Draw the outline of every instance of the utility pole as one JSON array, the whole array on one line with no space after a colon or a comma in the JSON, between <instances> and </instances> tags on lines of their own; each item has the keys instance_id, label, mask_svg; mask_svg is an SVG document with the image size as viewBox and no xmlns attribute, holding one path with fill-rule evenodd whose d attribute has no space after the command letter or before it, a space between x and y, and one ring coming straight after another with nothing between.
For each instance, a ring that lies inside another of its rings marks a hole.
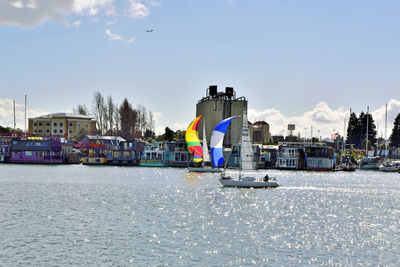
<instances>
[{"instance_id":1,"label":"utility pole","mask_svg":"<svg viewBox=\"0 0 400 267\"><path fill-rule=\"evenodd\" d=\"M25 95L25 120L24 118L25 125L25 129L24 130L26 134L27 132L26 123L27 119L27 115L26 117L27 113L27 95Z\"/></svg>"},{"instance_id":2,"label":"utility pole","mask_svg":"<svg viewBox=\"0 0 400 267\"><path fill-rule=\"evenodd\" d=\"M13 101L13 106L14 120L14 134L16 130L16 123L15 108L15 101Z\"/></svg>"}]
</instances>

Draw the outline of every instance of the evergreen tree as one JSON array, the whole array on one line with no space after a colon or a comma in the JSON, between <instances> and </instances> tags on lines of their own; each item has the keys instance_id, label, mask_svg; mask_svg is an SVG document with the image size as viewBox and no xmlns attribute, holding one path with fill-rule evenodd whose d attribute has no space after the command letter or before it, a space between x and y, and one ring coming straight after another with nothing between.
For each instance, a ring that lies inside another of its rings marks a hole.
<instances>
[{"instance_id":1,"label":"evergreen tree","mask_svg":"<svg viewBox=\"0 0 400 267\"><path fill-rule=\"evenodd\" d=\"M168 127L166 127L165 130L165 139L168 141L172 141L174 138L175 134L173 130L172 130Z\"/></svg>"},{"instance_id":2,"label":"evergreen tree","mask_svg":"<svg viewBox=\"0 0 400 267\"><path fill-rule=\"evenodd\" d=\"M123 138L128 140L134 138L136 130L137 114L136 112L126 98L125 98L119 109L120 119L120 134Z\"/></svg>"},{"instance_id":3,"label":"evergreen tree","mask_svg":"<svg viewBox=\"0 0 400 267\"><path fill-rule=\"evenodd\" d=\"M357 146L358 145L358 141L360 137L360 126L359 121L355 113L351 113L348 125L347 132L347 144L352 144Z\"/></svg>"},{"instance_id":4,"label":"evergreen tree","mask_svg":"<svg viewBox=\"0 0 400 267\"><path fill-rule=\"evenodd\" d=\"M365 141L364 139L368 138L368 143L369 143L368 147L373 146L376 142L376 134L377 136L376 127L373 118L371 114L366 114L362 112L360 115L359 119L360 129L360 143L359 148L364 148L365 146ZM366 137L367 121L367 117L368 119L368 137ZM364 146L361 146L363 142Z\"/></svg>"},{"instance_id":5,"label":"evergreen tree","mask_svg":"<svg viewBox=\"0 0 400 267\"><path fill-rule=\"evenodd\" d=\"M399 147L400 145L400 112L395 119L394 124L394 125L391 136L390 137L390 142L391 140L390 146L393 147Z\"/></svg>"}]
</instances>

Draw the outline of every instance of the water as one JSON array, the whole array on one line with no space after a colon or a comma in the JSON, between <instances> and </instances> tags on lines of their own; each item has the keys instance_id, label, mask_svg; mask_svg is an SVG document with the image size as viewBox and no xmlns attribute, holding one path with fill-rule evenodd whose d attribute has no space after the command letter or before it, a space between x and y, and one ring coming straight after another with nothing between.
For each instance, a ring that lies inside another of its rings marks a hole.
<instances>
[{"instance_id":1,"label":"water","mask_svg":"<svg viewBox=\"0 0 400 267\"><path fill-rule=\"evenodd\" d=\"M338 172L334 173L294 172L268 170L269 175L276 177L282 186L276 189L246 189L222 188L217 180L218 174L189 174L186 170L167 168L113 167L22 165L0 164L0 266L22 265L27 266L163 266L241 266L253 265L260 266L339 265L400 266L400 174L360 171L353 173Z\"/></svg>"}]
</instances>

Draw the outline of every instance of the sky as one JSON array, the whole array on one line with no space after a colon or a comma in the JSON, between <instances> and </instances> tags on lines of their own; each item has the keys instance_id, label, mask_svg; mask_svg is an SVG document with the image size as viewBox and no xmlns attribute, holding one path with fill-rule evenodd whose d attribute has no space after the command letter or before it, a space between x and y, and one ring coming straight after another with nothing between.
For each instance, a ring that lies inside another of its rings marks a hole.
<instances>
[{"instance_id":1,"label":"sky","mask_svg":"<svg viewBox=\"0 0 400 267\"><path fill-rule=\"evenodd\" d=\"M358 114L369 109L378 127L378 136L385 136L385 105L388 104L388 135L390 134L394 119L400 112L400 28L400 1L342 0L328 1L308 0L145 0L0 0L0 126L13 126L12 100L16 101L17 127L24 129L24 96L28 94L28 118L56 112L71 112L79 103L91 108L94 91L99 91L106 97L110 95L119 105L125 97L135 106L143 105L155 115L156 132L161 134L167 125L174 130L185 130L196 114L195 108L197 101L204 97L209 85L218 85L220 91L233 86L238 96L244 96L249 102L249 121L263 120L269 123L271 134L287 134L287 123L297 124L295 134L310 136L313 128L313 136L329 136L334 132L344 133L344 121L349 115L350 108Z\"/></svg>"}]
</instances>

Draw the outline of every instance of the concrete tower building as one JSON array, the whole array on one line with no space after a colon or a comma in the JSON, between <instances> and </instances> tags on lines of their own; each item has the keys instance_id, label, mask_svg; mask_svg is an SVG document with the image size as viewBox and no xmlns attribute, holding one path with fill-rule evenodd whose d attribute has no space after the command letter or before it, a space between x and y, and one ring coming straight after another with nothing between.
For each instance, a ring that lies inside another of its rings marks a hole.
<instances>
[{"instance_id":1,"label":"concrete tower building","mask_svg":"<svg viewBox=\"0 0 400 267\"><path fill-rule=\"evenodd\" d=\"M196 106L196 116L204 115L200 123L198 133L201 140L203 137L203 126L205 121L207 143L210 143L211 134L216 125L223 119L233 116L241 116L243 112L243 107L247 112L247 101L245 97L236 98L236 93L232 87L226 87L224 92L217 92L217 86L213 85L206 90L206 96L199 100ZM223 147L229 147L233 144L239 143L241 135L241 118L237 118L232 120L224 139Z\"/></svg>"}]
</instances>

